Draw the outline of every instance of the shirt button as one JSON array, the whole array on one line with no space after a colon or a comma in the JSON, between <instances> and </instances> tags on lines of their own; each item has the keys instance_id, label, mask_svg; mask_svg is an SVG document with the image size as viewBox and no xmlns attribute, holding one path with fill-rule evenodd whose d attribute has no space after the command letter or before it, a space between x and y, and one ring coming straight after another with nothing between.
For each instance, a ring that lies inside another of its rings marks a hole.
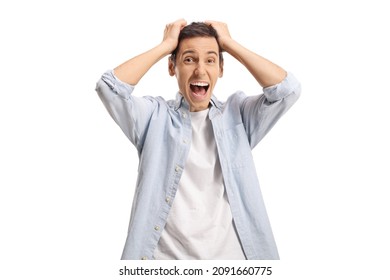
<instances>
[{"instance_id":1,"label":"shirt button","mask_svg":"<svg viewBox=\"0 0 390 280\"><path fill-rule=\"evenodd\" d=\"M168 197L167 196L165 200L168 204L170 202L170 198Z\"/></svg>"},{"instance_id":2,"label":"shirt button","mask_svg":"<svg viewBox=\"0 0 390 280\"><path fill-rule=\"evenodd\" d=\"M179 172L180 171L180 167L178 166L176 166L175 169L176 172Z\"/></svg>"},{"instance_id":3,"label":"shirt button","mask_svg":"<svg viewBox=\"0 0 390 280\"><path fill-rule=\"evenodd\" d=\"M144 256L140 259L142 260L146 260L149 259L145 256Z\"/></svg>"},{"instance_id":4,"label":"shirt button","mask_svg":"<svg viewBox=\"0 0 390 280\"><path fill-rule=\"evenodd\" d=\"M160 227L159 229L159 226L155 226L154 229L155 231L159 231Z\"/></svg>"},{"instance_id":5,"label":"shirt button","mask_svg":"<svg viewBox=\"0 0 390 280\"><path fill-rule=\"evenodd\" d=\"M182 117L186 119L187 118L187 114L186 113L182 113Z\"/></svg>"},{"instance_id":6,"label":"shirt button","mask_svg":"<svg viewBox=\"0 0 390 280\"><path fill-rule=\"evenodd\" d=\"M183 143L186 144L189 142L185 139L183 139Z\"/></svg>"}]
</instances>

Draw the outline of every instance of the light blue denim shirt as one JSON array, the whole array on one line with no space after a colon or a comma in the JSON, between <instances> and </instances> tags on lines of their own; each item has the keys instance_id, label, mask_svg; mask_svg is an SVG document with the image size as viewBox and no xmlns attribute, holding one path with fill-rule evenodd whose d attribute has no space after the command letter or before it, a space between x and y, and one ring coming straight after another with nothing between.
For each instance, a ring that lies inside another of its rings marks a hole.
<instances>
[{"instance_id":1,"label":"light blue denim shirt","mask_svg":"<svg viewBox=\"0 0 390 280\"><path fill-rule=\"evenodd\" d=\"M131 213L128 234L121 259L152 259L175 197L191 144L191 121L188 102L178 93L175 100L167 101L160 97L138 97L131 95L135 87L122 82L114 76L113 71L107 71L98 82L96 89L101 99L111 116L138 150L139 160L138 176ZM242 92L237 92L230 96L226 102L220 102L213 95L210 102L209 118L212 124L226 190L237 232L247 259L261 259L270 260L279 258L277 249L263 200L251 151L298 98L300 93L300 83L289 73L281 83L264 89L264 93L256 96L247 96Z\"/></svg>"}]
</instances>

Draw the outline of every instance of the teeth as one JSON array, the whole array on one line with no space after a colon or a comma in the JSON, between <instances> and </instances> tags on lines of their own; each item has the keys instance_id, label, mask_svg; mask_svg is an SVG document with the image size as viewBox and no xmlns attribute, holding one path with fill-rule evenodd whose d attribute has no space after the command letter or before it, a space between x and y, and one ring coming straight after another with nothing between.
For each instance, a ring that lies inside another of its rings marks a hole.
<instances>
[{"instance_id":1,"label":"teeth","mask_svg":"<svg viewBox=\"0 0 390 280\"><path fill-rule=\"evenodd\" d=\"M200 82L194 82L196 83L191 83L191 85L198 86L208 86L209 84L208 83Z\"/></svg>"}]
</instances>

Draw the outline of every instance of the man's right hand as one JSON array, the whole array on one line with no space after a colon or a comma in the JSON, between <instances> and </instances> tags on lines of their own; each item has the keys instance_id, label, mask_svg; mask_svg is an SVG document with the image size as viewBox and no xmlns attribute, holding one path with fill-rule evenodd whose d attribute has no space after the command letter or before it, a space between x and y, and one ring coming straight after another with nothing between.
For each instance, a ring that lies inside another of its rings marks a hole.
<instances>
[{"instance_id":1,"label":"man's right hand","mask_svg":"<svg viewBox=\"0 0 390 280\"><path fill-rule=\"evenodd\" d=\"M157 62L164 57L170 54L177 46L178 42L178 38L181 30L186 26L187 22L183 19L180 19L172 23L167 24L164 32L164 36L163 40L160 44L153 48L139 55L134 57L123 63L114 69L114 72L117 78L118 78L122 81L131 85L136 85L139 81L150 68Z\"/></svg>"},{"instance_id":2,"label":"man's right hand","mask_svg":"<svg viewBox=\"0 0 390 280\"><path fill-rule=\"evenodd\" d=\"M187 21L183 19L180 19L166 25L164 32L163 43L165 43L170 51L171 53L177 47L179 34L182 29L187 25Z\"/></svg>"}]
</instances>

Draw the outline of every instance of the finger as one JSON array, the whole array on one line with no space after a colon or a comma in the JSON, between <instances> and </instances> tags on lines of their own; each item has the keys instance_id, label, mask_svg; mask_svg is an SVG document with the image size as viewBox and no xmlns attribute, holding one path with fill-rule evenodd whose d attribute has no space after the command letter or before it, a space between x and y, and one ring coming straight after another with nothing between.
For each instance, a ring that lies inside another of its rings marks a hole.
<instances>
[{"instance_id":1,"label":"finger","mask_svg":"<svg viewBox=\"0 0 390 280\"><path fill-rule=\"evenodd\" d=\"M169 26L174 26L178 25L179 26L183 26L187 25L187 21L183 18L182 18L180 19L179 19L175 21L168 24L166 25Z\"/></svg>"},{"instance_id":2,"label":"finger","mask_svg":"<svg viewBox=\"0 0 390 280\"><path fill-rule=\"evenodd\" d=\"M227 25L223 22L215 21L211 20L206 20L205 23L209 25Z\"/></svg>"},{"instance_id":3,"label":"finger","mask_svg":"<svg viewBox=\"0 0 390 280\"><path fill-rule=\"evenodd\" d=\"M204 23L210 26L211 25L212 26L214 22L215 24L215 22L210 20L206 20L205 22L204 20Z\"/></svg>"},{"instance_id":4,"label":"finger","mask_svg":"<svg viewBox=\"0 0 390 280\"><path fill-rule=\"evenodd\" d=\"M177 19L177 23L180 27L180 30L184 28L187 24L187 21L184 19L179 19L178 21Z\"/></svg>"}]
</instances>

